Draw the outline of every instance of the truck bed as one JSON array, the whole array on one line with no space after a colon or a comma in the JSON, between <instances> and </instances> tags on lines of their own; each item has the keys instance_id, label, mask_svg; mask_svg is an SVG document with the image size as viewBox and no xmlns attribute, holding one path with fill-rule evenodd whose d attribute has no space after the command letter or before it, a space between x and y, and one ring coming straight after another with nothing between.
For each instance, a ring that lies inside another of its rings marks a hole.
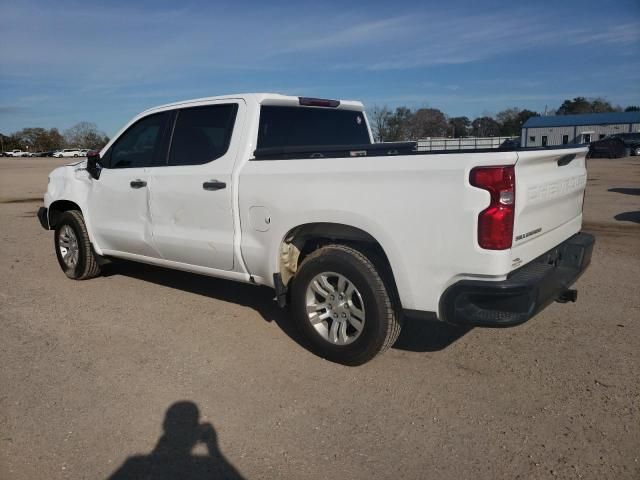
<instances>
[{"instance_id":1,"label":"truck bed","mask_svg":"<svg viewBox=\"0 0 640 480\"><path fill-rule=\"evenodd\" d=\"M331 158L391 156L404 155L431 155L473 153L504 152L539 151L552 150L568 150L580 147L580 145L570 145L543 147L503 147L493 148L430 150L429 151L417 150L417 142L385 142L381 143L352 145L324 145L266 148L259 148L254 151L254 160L274 160Z\"/></svg>"}]
</instances>

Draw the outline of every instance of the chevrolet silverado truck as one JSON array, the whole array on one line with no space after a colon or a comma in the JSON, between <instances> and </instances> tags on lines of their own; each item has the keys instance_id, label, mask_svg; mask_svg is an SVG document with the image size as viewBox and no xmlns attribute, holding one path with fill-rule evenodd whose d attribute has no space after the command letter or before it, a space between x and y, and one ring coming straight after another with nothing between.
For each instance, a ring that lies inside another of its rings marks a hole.
<instances>
[{"instance_id":1,"label":"chevrolet silverado truck","mask_svg":"<svg viewBox=\"0 0 640 480\"><path fill-rule=\"evenodd\" d=\"M16 149L8 151L3 153L8 157L25 157L30 156L28 152Z\"/></svg>"},{"instance_id":2,"label":"chevrolet silverado truck","mask_svg":"<svg viewBox=\"0 0 640 480\"><path fill-rule=\"evenodd\" d=\"M553 301L576 301L576 291L570 288L589 264L595 238L581 231L583 200L587 176L584 147L474 150L420 152L413 143L374 143L362 103L356 102L265 94L241 94L180 102L153 108L136 116L100 151L89 152L87 160L53 170L38 218L44 229L54 230L54 249L60 266L69 279L83 280L99 275L103 263L114 257L274 288L278 304L290 307L291 315L314 352L332 361L350 365L363 364L395 343L404 318L433 318L463 326L507 327L524 323Z\"/></svg>"}]
</instances>

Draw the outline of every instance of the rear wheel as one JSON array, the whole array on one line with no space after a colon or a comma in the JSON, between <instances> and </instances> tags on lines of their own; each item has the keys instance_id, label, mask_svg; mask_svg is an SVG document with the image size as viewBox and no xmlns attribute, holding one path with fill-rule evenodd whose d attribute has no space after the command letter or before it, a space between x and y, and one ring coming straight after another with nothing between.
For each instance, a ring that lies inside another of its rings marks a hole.
<instances>
[{"instance_id":1,"label":"rear wheel","mask_svg":"<svg viewBox=\"0 0 640 480\"><path fill-rule=\"evenodd\" d=\"M93 252L86 227L81 213L76 210L70 210L61 215L55 227L54 244L58 261L61 268L67 276L72 279L81 280L92 278L100 274L100 269Z\"/></svg>"},{"instance_id":2,"label":"rear wheel","mask_svg":"<svg viewBox=\"0 0 640 480\"><path fill-rule=\"evenodd\" d=\"M390 347L397 339L401 327L399 318L392 304L390 292L381 275L371 261L358 250L344 245L329 245L315 251L304 260L294 278L291 292L293 313L301 331L315 353L332 361L348 365L361 365Z\"/></svg>"}]
</instances>

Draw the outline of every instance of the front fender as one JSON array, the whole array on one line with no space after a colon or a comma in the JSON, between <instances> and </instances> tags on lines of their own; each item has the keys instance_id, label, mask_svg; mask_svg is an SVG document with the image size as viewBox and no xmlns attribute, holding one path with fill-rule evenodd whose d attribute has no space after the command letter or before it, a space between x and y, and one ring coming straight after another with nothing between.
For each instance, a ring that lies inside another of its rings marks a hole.
<instances>
[{"instance_id":1,"label":"front fender","mask_svg":"<svg viewBox=\"0 0 640 480\"><path fill-rule=\"evenodd\" d=\"M52 207L55 209L56 202L70 202L77 205L83 215L87 230L94 249L98 254L102 254L100 247L96 243L92 228L90 215L88 215L88 199L92 186L93 181L86 170L85 165L83 162L77 164L60 167L51 172L48 185L47 190L44 196L44 205L48 209L49 223L51 222L51 213Z\"/></svg>"}]
</instances>

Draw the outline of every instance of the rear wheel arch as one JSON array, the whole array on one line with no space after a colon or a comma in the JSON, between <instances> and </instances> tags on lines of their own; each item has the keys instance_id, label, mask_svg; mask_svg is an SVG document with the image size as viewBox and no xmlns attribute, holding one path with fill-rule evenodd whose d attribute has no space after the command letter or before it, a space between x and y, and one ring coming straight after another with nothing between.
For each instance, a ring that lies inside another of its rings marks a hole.
<instances>
[{"instance_id":1,"label":"rear wheel arch","mask_svg":"<svg viewBox=\"0 0 640 480\"><path fill-rule=\"evenodd\" d=\"M400 300L394 274L387 254L379 241L369 233L359 228L344 224L325 222L317 222L297 226L289 230L280 243L278 253L278 267L276 271L279 272L283 287L287 288L305 258L322 247L333 244L345 245L356 249L368 258L380 273L386 284L396 308L401 308Z\"/></svg>"}]
</instances>

